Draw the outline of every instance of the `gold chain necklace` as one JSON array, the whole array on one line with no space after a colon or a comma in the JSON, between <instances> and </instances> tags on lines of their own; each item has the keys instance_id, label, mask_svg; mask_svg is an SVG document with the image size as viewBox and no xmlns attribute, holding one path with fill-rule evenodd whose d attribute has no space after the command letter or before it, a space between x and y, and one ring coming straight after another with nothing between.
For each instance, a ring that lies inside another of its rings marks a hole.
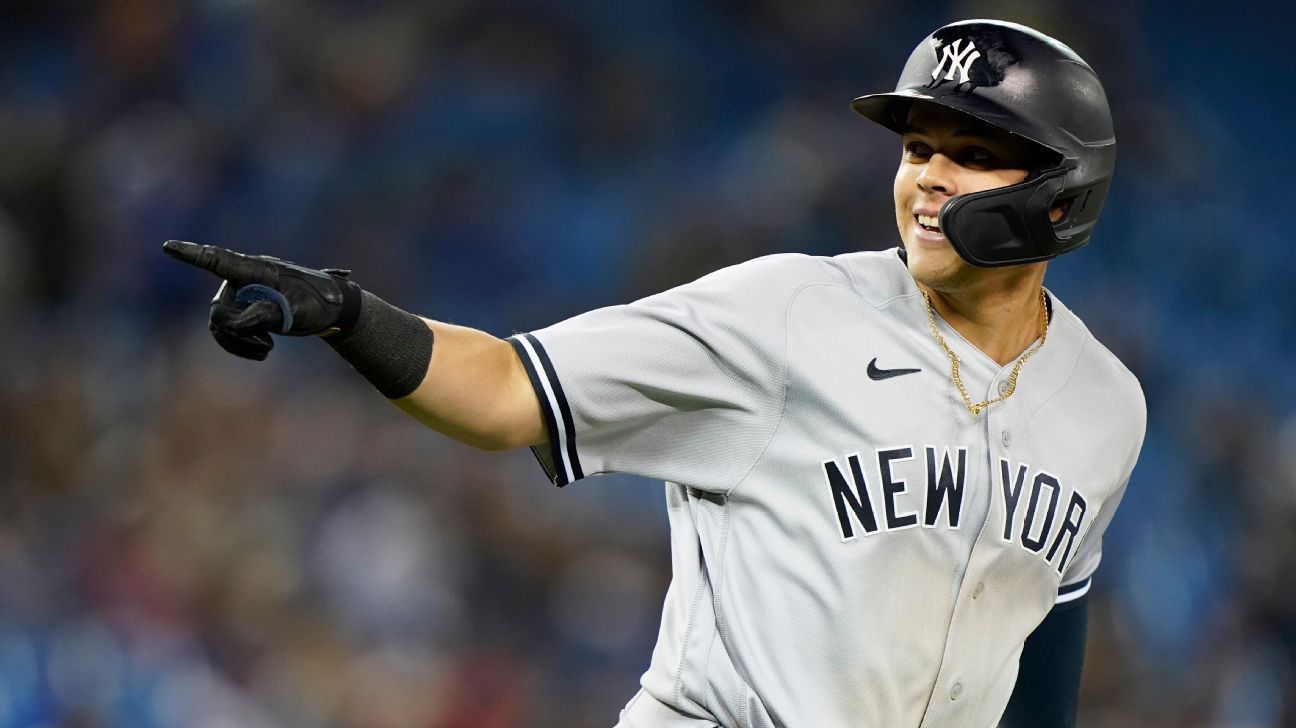
<instances>
[{"instance_id":1,"label":"gold chain necklace","mask_svg":"<svg viewBox=\"0 0 1296 728\"><path fill-rule=\"evenodd\" d=\"M1018 376L1025 362L1043 346L1047 338L1048 326L1047 302L1043 288L1040 289L1040 319L1041 333L1038 343L1023 353L1017 360L1010 374L1007 387L998 397L974 404L960 378L960 358L948 345L936 327L933 305L927 292L919 288L925 302L929 328L951 362L951 374L953 382L970 413L975 417L991 405L1007 399L1015 392Z\"/></svg>"}]
</instances>

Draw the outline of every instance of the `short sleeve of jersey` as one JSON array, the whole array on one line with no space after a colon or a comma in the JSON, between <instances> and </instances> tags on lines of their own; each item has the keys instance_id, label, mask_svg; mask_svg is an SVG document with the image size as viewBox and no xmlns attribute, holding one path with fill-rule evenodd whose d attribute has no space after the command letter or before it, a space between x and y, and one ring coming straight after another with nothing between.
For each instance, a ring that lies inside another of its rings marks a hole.
<instances>
[{"instance_id":1,"label":"short sleeve of jersey","mask_svg":"<svg viewBox=\"0 0 1296 728\"><path fill-rule=\"evenodd\" d=\"M1080 545L1076 555L1063 575L1056 603L1061 604L1081 598L1089 591L1093 575L1101 562L1103 537L1126 491L1135 462L1141 449L1146 427L1146 406L1136 382L1130 397L1136 399L1135 417L1131 418L1131 435L1134 444L1125 468L1125 476L1118 487L1105 501L1101 510L1095 517Z\"/></svg>"},{"instance_id":2,"label":"short sleeve of jersey","mask_svg":"<svg viewBox=\"0 0 1296 728\"><path fill-rule=\"evenodd\" d=\"M798 288L826 269L815 257L784 255L758 259L719 271L691 283L629 304L595 310L510 340L531 377L549 432L549 443L532 448L553 482L561 486L595 473L620 472L667 480L711 492L727 492L752 468L772 435L782 411L786 372L787 310Z\"/></svg>"}]
</instances>

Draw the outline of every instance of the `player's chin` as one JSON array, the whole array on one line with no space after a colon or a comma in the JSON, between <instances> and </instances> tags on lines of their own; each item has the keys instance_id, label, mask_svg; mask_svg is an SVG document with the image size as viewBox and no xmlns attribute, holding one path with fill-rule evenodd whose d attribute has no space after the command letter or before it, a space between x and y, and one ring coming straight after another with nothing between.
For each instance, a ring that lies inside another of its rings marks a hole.
<instances>
[{"instance_id":1,"label":"player's chin","mask_svg":"<svg viewBox=\"0 0 1296 728\"><path fill-rule=\"evenodd\" d=\"M938 244L932 241L919 241L905 240L907 264L912 276L920 282L935 287L953 277L958 276L964 266L961 258L948 242Z\"/></svg>"}]
</instances>

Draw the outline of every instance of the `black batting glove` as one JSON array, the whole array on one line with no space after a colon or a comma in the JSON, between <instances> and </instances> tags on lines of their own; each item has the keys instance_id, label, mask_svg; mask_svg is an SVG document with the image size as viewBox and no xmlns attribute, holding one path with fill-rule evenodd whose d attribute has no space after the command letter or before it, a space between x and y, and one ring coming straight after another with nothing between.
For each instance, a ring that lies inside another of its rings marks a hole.
<instances>
[{"instance_id":1,"label":"black batting glove","mask_svg":"<svg viewBox=\"0 0 1296 728\"><path fill-rule=\"evenodd\" d=\"M264 360L275 345L272 334L299 336L319 335L327 337L350 330L359 316L363 292L358 285L346 278L350 271L331 269L315 270L267 256L249 256L218 247L173 240L165 242L162 249L172 257L211 272L224 279L211 305L209 327L217 343L227 351L241 357L256 360Z\"/></svg>"}]
</instances>

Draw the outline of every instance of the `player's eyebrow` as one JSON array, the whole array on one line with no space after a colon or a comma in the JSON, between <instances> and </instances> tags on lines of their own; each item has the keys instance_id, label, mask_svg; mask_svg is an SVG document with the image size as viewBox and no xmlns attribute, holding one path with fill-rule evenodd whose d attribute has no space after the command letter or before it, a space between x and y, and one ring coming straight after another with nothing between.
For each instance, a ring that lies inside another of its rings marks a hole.
<instances>
[{"instance_id":1,"label":"player's eyebrow","mask_svg":"<svg viewBox=\"0 0 1296 728\"><path fill-rule=\"evenodd\" d=\"M987 132L987 130L974 126L970 126L957 129L951 135L955 137L967 137L992 142L997 140L997 136ZM902 134L910 134L929 135L927 128L913 124L906 124L902 130Z\"/></svg>"}]
</instances>

